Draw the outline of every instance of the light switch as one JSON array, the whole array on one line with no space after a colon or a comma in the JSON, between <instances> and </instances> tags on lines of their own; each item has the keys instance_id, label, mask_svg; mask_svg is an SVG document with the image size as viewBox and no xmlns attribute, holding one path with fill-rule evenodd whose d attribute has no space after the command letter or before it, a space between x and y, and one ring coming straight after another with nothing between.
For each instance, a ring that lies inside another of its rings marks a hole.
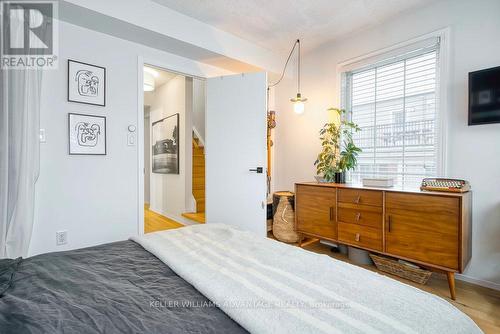
<instances>
[{"instance_id":1,"label":"light switch","mask_svg":"<svg viewBox=\"0 0 500 334\"><path fill-rule=\"evenodd\" d=\"M127 142L128 146L135 146L135 134L133 133L129 133L127 136Z\"/></svg>"},{"instance_id":2,"label":"light switch","mask_svg":"<svg viewBox=\"0 0 500 334\"><path fill-rule=\"evenodd\" d=\"M46 134L45 129L40 129L39 136L40 143L45 143L46 141Z\"/></svg>"}]
</instances>

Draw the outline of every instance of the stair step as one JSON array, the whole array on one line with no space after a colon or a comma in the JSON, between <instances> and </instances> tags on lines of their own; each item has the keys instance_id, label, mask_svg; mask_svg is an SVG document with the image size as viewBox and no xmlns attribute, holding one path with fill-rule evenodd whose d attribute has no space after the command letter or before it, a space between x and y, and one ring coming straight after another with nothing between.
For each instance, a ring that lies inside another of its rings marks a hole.
<instances>
[{"instance_id":1,"label":"stair step","mask_svg":"<svg viewBox=\"0 0 500 334\"><path fill-rule=\"evenodd\" d=\"M199 184L201 183L195 184L197 183L193 183L192 187L193 191L195 190L199 190L203 189L204 191L205 187L205 184L203 183Z\"/></svg>"},{"instance_id":2,"label":"stair step","mask_svg":"<svg viewBox=\"0 0 500 334\"><path fill-rule=\"evenodd\" d=\"M197 200L196 203L196 208L197 212L204 212L205 210L205 199L203 198L204 199Z\"/></svg>"},{"instance_id":3,"label":"stair step","mask_svg":"<svg viewBox=\"0 0 500 334\"><path fill-rule=\"evenodd\" d=\"M193 173L204 173L205 171L205 167L203 166L194 166L193 169Z\"/></svg>"},{"instance_id":4,"label":"stair step","mask_svg":"<svg viewBox=\"0 0 500 334\"><path fill-rule=\"evenodd\" d=\"M193 166L203 166L203 167L205 166L205 162L203 158L203 160L201 159L193 159Z\"/></svg>"},{"instance_id":5,"label":"stair step","mask_svg":"<svg viewBox=\"0 0 500 334\"><path fill-rule=\"evenodd\" d=\"M198 138L193 138L192 142L193 146L193 148L198 148L200 147L200 143Z\"/></svg>"},{"instance_id":6,"label":"stair step","mask_svg":"<svg viewBox=\"0 0 500 334\"><path fill-rule=\"evenodd\" d=\"M197 213L189 213L183 214L184 217L197 221L201 222L195 218L198 216L192 216L193 215L198 215L203 214L203 221L204 223L205 200L205 158L204 147L200 146L200 142L198 138L193 138L193 149L192 153L193 155L192 164L193 168L192 175L192 194L196 201L196 209ZM186 215L191 215L191 218Z\"/></svg>"},{"instance_id":7,"label":"stair step","mask_svg":"<svg viewBox=\"0 0 500 334\"><path fill-rule=\"evenodd\" d=\"M205 197L205 189L193 189L193 196L197 201L197 203L200 199L204 199Z\"/></svg>"},{"instance_id":8,"label":"stair step","mask_svg":"<svg viewBox=\"0 0 500 334\"><path fill-rule=\"evenodd\" d=\"M205 223L206 219L205 214L205 212L201 212L193 213L195 212L190 212L188 213L183 213L182 216L188 219L195 221L199 223Z\"/></svg>"},{"instance_id":9,"label":"stair step","mask_svg":"<svg viewBox=\"0 0 500 334\"><path fill-rule=\"evenodd\" d=\"M205 178L204 176L200 176L198 177L193 177L192 184L195 185L205 184Z\"/></svg>"}]
</instances>

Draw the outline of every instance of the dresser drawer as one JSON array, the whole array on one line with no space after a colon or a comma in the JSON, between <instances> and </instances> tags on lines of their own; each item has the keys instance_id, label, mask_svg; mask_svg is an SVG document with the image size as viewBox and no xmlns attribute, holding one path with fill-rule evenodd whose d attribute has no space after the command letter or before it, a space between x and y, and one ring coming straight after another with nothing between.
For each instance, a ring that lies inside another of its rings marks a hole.
<instances>
[{"instance_id":1,"label":"dresser drawer","mask_svg":"<svg viewBox=\"0 0 500 334\"><path fill-rule=\"evenodd\" d=\"M389 210L411 211L427 213L431 215L437 214L455 217L459 215L459 198L451 196L443 196L423 194L410 194L393 192L395 193L386 193L386 208Z\"/></svg>"},{"instance_id":2,"label":"dresser drawer","mask_svg":"<svg viewBox=\"0 0 500 334\"><path fill-rule=\"evenodd\" d=\"M382 251L382 230L380 229L354 224L339 222L338 225L338 240L345 243L361 247L375 250Z\"/></svg>"},{"instance_id":3,"label":"dresser drawer","mask_svg":"<svg viewBox=\"0 0 500 334\"><path fill-rule=\"evenodd\" d=\"M365 205L378 206L382 206L383 202L383 195L382 191L363 190L355 189L339 189L339 202L346 203Z\"/></svg>"},{"instance_id":4,"label":"dresser drawer","mask_svg":"<svg viewBox=\"0 0 500 334\"><path fill-rule=\"evenodd\" d=\"M338 221L340 222L358 224L377 228L382 229L382 207L371 206L357 205L338 203Z\"/></svg>"}]
</instances>

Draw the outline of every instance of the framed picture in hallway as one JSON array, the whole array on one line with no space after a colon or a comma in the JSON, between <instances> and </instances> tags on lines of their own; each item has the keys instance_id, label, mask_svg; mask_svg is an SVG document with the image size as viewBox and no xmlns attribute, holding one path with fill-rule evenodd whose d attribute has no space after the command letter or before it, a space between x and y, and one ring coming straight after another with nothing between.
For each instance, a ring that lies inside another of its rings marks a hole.
<instances>
[{"instance_id":1,"label":"framed picture in hallway","mask_svg":"<svg viewBox=\"0 0 500 334\"><path fill-rule=\"evenodd\" d=\"M106 155L106 117L101 116L78 114L70 113L68 116L69 140L69 155Z\"/></svg>"},{"instance_id":2,"label":"framed picture in hallway","mask_svg":"<svg viewBox=\"0 0 500 334\"><path fill-rule=\"evenodd\" d=\"M179 114L177 113L152 123L152 172L162 174L179 174Z\"/></svg>"},{"instance_id":3,"label":"framed picture in hallway","mask_svg":"<svg viewBox=\"0 0 500 334\"><path fill-rule=\"evenodd\" d=\"M106 68L73 60L68 60L68 101L100 106L105 106L106 102Z\"/></svg>"}]
</instances>

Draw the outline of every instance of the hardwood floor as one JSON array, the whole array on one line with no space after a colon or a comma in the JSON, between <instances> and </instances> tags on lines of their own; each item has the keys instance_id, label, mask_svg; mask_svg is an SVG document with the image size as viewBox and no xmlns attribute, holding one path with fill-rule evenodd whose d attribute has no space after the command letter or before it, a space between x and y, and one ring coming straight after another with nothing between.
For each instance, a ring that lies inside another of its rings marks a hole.
<instances>
[{"instance_id":1,"label":"hardwood floor","mask_svg":"<svg viewBox=\"0 0 500 334\"><path fill-rule=\"evenodd\" d=\"M147 233L155 232L165 230L183 227L184 225L168 218L150 210L148 205L144 205L144 232Z\"/></svg>"},{"instance_id":2,"label":"hardwood floor","mask_svg":"<svg viewBox=\"0 0 500 334\"><path fill-rule=\"evenodd\" d=\"M373 266L361 266L369 270L378 272L380 274L388 276L402 282L413 286L444 298L472 318L481 329L486 333L500 333L500 291L490 289L458 280L456 282L456 301L451 300L446 275L437 273L433 273L427 284L423 285L416 283L385 273L379 271ZM348 258L344 255L332 252L331 247L316 242L303 245L303 248L314 252L324 254L342 261L349 262Z\"/></svg>"},{"instance_id":3,"label":"hardwood floor","mask_svg":"<svg viewBox=\"0 0 500 334\"><path fill-rule=\"evenodd\" d=\"M200 223L204 224L206 220L205 212L194 212L192 213L183 213L182 216L189 219L194 221Z\"/></svg>"}]
</instances>

